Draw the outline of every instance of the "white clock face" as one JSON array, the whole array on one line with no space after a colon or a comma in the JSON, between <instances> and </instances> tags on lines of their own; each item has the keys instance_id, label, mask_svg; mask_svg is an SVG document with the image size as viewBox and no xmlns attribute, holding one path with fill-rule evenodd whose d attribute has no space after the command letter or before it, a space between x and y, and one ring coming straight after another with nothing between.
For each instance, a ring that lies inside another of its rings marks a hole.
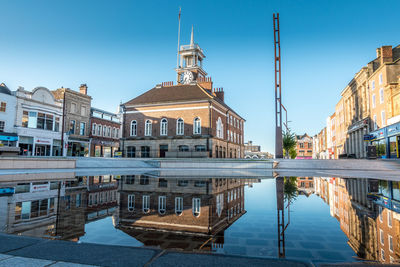
<instances>
[{"instance_id":1,"label":"white clock face","mask_svg":"<svg viewBox=\"0 0 400 267\"><path fill-rule=\"evenodd\" d=\"M183 84L188 84L192 82L194 77L192 72L189 71L185 71L182 76L182 80L181 80Z\"/></svg>"}]
</instances>

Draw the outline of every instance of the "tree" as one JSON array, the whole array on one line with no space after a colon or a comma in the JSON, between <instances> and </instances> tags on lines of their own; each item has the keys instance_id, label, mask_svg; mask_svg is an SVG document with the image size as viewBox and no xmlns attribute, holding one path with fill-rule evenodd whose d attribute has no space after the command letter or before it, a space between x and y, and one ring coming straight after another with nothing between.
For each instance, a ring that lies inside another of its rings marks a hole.
<instances>
[{"instance_id":1,"label":"tree","mask_svg":"<svg viewBox=\"0 0 400 267\"><path fill-rule=\"evenodd\" d=\"M284 199L290 204L296 200L298 194L297 187L297 177L284 177Z\"/></svg>"},{"instance_id":2,"label":"tree","mask_svg":"<svg viewBox=\"0 0 400 267\"><path fill-rule=\"evenodd\" d=\"M289 158L289 154L291 158L295 158L297 153L296 153L295 149L297 142L296 143L296 138L294 133L291 133L290 129L286 129L288 130L284 132L283 137L283 149L284 153L286 156L286 158ZM294 155L294 157L291 156ZM294 154L293 152L294 150Z\"/></svg>"},{"instance_id":3,"label":"tree","mask_svg":"<svg viewBox=\"0 0 400 267\"><path fill-rule=\"evenodd\" d=\"M295 159L297 155L296 149L294 148L293 148L289 150L289 155L291 159Z\"/></svg>"}]
</instances>

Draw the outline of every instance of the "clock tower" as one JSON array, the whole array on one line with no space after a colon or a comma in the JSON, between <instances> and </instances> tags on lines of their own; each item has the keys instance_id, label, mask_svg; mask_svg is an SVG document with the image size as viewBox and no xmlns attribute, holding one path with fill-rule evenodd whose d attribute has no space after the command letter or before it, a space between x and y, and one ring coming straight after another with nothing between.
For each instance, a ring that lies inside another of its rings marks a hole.
<instances>
[{"instance_id":1,"label":"clock tower","mask_svg":"<svg viewBox=\"0 0 400 267\"><path fill-rule=\"evenodd\" d=\"M207 74L202 67L202 63L205 57L202 50L198 44L194 43L193 26L192 27L191 36L191 40L189 45L184 45L180 46L179 53L180 61L178 68L176 69L177 75L177 82L180 84L190 84L196 82L199 78L203 78L207 76Z\"/></svg>"}]
</instances>

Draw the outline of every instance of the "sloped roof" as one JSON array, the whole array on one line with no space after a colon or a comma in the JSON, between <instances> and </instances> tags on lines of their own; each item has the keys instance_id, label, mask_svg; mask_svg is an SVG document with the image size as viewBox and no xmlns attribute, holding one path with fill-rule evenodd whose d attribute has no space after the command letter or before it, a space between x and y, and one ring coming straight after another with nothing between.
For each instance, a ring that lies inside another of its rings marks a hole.
<instances>
[{"instance_id":1,"label":"sloped roof","mask_svg":"<svg viewBox=\"0 0 400 267\"><path fill-rule=\"evenodd\" d=\"M123 104L127 106L134 105L141 105L152 104L167 103L187 101L206 100L213 100L230 110L234 113L240 118L244 119L223 101L217 97L213 95L211 91L204 88L197 84L192 84L188 85L182 85L166 86L156 87L147 91L141 95Z\"/></svg>"},{"instance_id":2,"label":"sloped roof","mask_svg":"<svg viewBox=\"0 0 400 267\"><path fill-rule=\"evenodd\" d=\"M11 95L11 92L9 88L3 83L1 83L0 86L0 93Z\"/></svg>"},{"instance_id":3,"label":"sloped roof","mask_svg":"<svg viewBox=\"0 0 400 267\"><path fill-rule=\"evenodd\" d=\"M163 87L158 88L156 87L129 101L124 104L127 105L133 105L150 104L170 102L184 101L197 100L208 100L213 97L207 93L201 87L197 85L179 85Z\"/></svg>"}]
</instances>

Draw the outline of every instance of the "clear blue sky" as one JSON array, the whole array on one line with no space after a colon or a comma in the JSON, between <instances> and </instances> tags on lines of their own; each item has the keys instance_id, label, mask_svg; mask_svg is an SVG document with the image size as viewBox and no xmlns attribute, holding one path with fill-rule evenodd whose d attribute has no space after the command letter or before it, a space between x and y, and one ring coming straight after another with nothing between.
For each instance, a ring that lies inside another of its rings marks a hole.
<instances>
[{"instance_id":1,"label":"clear blue sky","mask_svg":"<svg viewBox=\"0 0 400 267\"><path fill-rule=\"evenodd\" d=\"M263 150L274 152L274 82L272 13L279 12L281 17L282 67L283 102L289 111L290 126L298 135L306 132L313 135L324 127L326 117L332 113L342 90L360 68L375 57L375 49L382 45L398 45L400 41L399 21L395 11L400 9L400 1L233 1L164 1L72 1L23 1L1 0L0 47L0 81L6 83L13 91L20 85L31 91L36 85L54 89L62 86L77 89L81 83L87 83L93 99L93 106L114 112L121 101L126 101L150 89L157 83L175 80L178 7L182 7L181 45L189 42L191 25L194 24L195 40L204 50L207 57L203 65L214 81L215 87L224 87L226 102L247 119L244 138L262 145Z\"/></svg>"}]
</instances>

